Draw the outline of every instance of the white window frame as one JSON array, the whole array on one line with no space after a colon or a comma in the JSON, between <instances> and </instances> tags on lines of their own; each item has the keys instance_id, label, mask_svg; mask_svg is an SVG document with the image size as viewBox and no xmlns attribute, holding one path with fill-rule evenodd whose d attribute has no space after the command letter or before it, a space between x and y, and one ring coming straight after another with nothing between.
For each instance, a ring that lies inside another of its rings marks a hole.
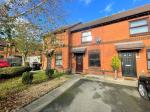
<instances>
[{"instance_id":1,"label":"white window frame","mask_svg":"<svg viewBox=\"0 0 150 112\"><path fill-rule=\"evenodd\" d=\"M88 32L83 32L82 35L82 43L91 42L92 40L92 36L90 31L86 31Z\"/></svg>"},{"instance_id":2,"label":"white window frame","mask_svg":"<svg viewBox=\"0 0 150 112\"><path fill-rule=\"evenodd\" d=\"M150 32L149 31L148 19L146 18L142 19L133 21L130 22L130 35L138 34Z\"/></svg>"},{"instance_id":3,"label":"white window frame","mask_svg":"<svg viewBox=\"0 0 150 112\"><path fill-rule=\"evenodd\" d=\"M62 66L62 53L59 53L55 55L55 65L58 66ZM58 63L59 63L59 64L58 65Z\"/></svg>"}]
</instances>

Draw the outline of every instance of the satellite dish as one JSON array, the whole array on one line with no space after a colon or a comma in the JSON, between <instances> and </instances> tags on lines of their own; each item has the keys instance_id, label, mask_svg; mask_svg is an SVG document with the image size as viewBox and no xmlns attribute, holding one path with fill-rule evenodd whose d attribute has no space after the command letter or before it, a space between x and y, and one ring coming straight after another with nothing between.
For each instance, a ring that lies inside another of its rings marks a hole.
<instances>
[{"instance_id":1,"label":"satellite dish","mask_svg":"<svg viewBox=\"0 0 150 112\"><path fill-rule=\"evenodd\" d=\"M101 43L101 39L97 37L95 40L96 44L100 44Z\"/></svg>"}]
</instances>

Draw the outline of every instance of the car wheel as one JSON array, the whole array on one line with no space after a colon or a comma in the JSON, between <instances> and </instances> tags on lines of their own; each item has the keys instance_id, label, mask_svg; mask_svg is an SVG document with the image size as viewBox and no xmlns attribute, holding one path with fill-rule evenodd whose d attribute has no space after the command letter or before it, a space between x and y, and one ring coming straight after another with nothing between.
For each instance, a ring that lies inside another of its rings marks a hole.
<instances>
[{"instance_id":1,"label":"car wheel","mask_svg":"<svg viewBox=\"0 0 150 112\"><path fill-rule=\"evenodd\" d=\"M144 86L143 84L139 84L138 89L139 93L143 98L148 100L149 99L147 91Z\"/></svg>"}]
</instances>

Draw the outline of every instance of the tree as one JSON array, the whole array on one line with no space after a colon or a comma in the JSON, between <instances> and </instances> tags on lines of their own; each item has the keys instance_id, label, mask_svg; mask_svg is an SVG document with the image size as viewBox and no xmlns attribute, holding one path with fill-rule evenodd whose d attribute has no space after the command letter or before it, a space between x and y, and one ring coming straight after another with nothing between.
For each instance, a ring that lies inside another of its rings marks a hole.
<instances>
[{"instance_id":1,"label":"tree","mask_svg":"<svg viewBox=\"0 0 150 112\"><path fill-rule=\"evenodd\" d=\"M17 29L17 34L14 40L13 41L15 44L17 48L17 49L22 56L22 64L24 67L26 59L28 55L32 53L32 52L36 50L36 47L39 48L38 44L39 46L38 42L40 39L41 38L40 31L35 27L31 24L29 23L25 23L23 24L19 24L18 28Z\"/></svg>"},{"instance_id":2,"label":"tree","mask_svg":"<svg viewBox=\"0 0 150 112\"><path fill-rule=\"evenodd\" d=\"M47 59L46 76L47 74L48 78L49 78L53 77L50 75L52 75L50 71L51 71L51 64L52 58L55 52L55 50L61 46L60 43L60 42L57 38L55 33L49 33L43 37L44 43L44 47L45 55Z\"/></svg>"},{"instance_id":3,"label":"tree","mask_svg":"<svg viewBox=\"0 0 150 112\"><path fill-rule=\"evenodd\" d=\"M120 67L121 63L120 58L118 56L114 56L112 59L111 66L112 67L114 72L115 72L115 79L117 79L118 71Z\"/></svg>"},{"instance_id":4,"label":"tree","mask_svg":"<svg viewBox=\"0 0 150 112\"><path fill-rule=\"evenodd\" d=\"M64 10L63 5L65 1L70 1L68 0L6 0L8 1L0 5L0 22L2 27L0 27L0 38L4 37L7 41L9 38L9 42L14 42L14 39L18 50L22 53L24 62L25 60L25 59L28 53L27 53L33 44L34 39L31 37L29 40L29 36L26 37L30 31L25 28L28 28L28 25L24 25L20 26L19 24L14 24L17 19L22 18L26 18L29 22L31 24L41 29L42 33L51 31L50 32L60 25L62 24L64 16ZM17 30L18 35L17 36L11 35L13 30L13 29ZM22 46L21 44L22 42Z\"/></svg>"}]
</instances>

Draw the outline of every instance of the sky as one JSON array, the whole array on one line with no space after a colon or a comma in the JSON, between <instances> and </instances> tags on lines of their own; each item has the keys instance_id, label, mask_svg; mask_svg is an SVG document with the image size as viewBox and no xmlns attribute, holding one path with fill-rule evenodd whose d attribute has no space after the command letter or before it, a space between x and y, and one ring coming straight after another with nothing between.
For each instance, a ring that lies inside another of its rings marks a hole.
<instances>
[{"instance_id":1,"label":"sky","mask_svg":"<svg viewBox=\"0 0 150 112\"><path fill-rule=\"evenodd\" d=\"M62 5L65 11L65 16L62 23L60 25L56 25L57 28L61 26L63 26L69 24L73 24L79 22L85 23L91 21L108 16L109 16L113 14L125 11L148 4L150 4L150 0L65 0L68 1L63 4ZM25 18L31 21L31 22L39 25L42 29L45 32L49 31L52 27L52 29L56 29L55 28L54 26L51 27L51 26L47 20L48 20L45 15L46 14L42 14L39 18L33 19L32 17L30 20L30 16L29 16ZM0 0L0 4L5 1L5 2L10 0ZM40 1L42 0L33 0L35 2ZM24 1L30 1L28 0L21 0ZM23 7L21 10L25 10ZM60 21L59 19L58 21Z\"/></svg>"},{"instance_id":2,"label":"sky","mask_svg":"<svg viewBox=\"0 0 150 112\"><path fill-rule=\"evenodd\" d=\"M113 14L117 13L131 9L141 6L145 5L146 4L150 4L150 0L72 0L72 2L71 3L67 3L65 4L65 8L67 12L67 16L66 20L68 24L79 22L83 22L83 23L98 19L104 17L109 16Z\"/></svg>"}]
</instances>

